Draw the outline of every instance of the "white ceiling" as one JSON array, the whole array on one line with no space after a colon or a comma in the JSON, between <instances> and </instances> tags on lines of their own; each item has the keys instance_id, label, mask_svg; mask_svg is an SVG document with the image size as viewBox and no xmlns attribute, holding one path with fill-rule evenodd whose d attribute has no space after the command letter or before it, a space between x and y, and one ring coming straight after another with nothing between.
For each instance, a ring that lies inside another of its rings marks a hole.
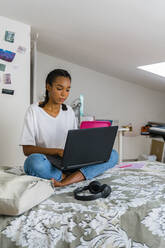
<instances>
[{"instance_id":1,"label":"white ceiling","mask_svg":"<svg viewBox=\"0 0 165 248\"><path fill-rule=\"evenodd\" d=\"M138 66L161 62L165 61L165 0L12 0L2 0L0 4L0 15L8 17L31 25L33 33L39 33L38 44L38 50L44 53L64 59L69 61L118 78L150 88L156 89L165 92L165 78L137 69Z\"/></svg>"}]
</instances>

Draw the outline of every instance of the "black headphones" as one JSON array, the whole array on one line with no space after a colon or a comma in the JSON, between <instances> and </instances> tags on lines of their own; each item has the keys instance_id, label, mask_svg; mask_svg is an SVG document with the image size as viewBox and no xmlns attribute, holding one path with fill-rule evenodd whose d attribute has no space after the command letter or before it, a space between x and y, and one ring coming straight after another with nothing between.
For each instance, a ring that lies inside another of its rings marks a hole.
<instances>
[{"instance_id":1,"label":"black headphones","mask_svg":"<svg viewBox=\"0 0 165 248\"><path fill-rule=\"evenodd\" d=\"M98 181L92 181L89 185L84 187L80 187L75 190L74 191L74 195L75 199L79 200L86 201L94 200L100 198L104 198L108 197L111 192L111 187L109 185L105 184L101 185L102 184ZM92 195L84 196L79 195L79 193L83 192L85 190L89 190Z\"/></svg>"}]
</instances>

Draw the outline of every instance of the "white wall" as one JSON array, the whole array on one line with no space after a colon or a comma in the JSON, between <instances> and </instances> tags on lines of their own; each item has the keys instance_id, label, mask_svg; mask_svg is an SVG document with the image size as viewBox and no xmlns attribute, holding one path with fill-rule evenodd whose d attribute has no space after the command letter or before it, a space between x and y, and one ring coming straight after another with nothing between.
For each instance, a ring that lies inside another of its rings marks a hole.
<instances>
[{"instance_id":1,"label":"white wall","mask_svg":"<svg viewBox=\"0 0 165 248\"><path fill-rule=\"evenodd\" d=\"M30 103L30 26L25 24L8 19L0 16L0 48L14 52L16 52L16 56L12 62L5 62L4 60L0 60L0 63L5 64L6 68L5 72L0 71L1 82L0 85L0 165L14 166L23 164L25 158L22 151L22 147L19 146L19 143L24 117L25 112ZM4 39L5 31L11 31L15 32L15 39L14 43L6 42ZM4 84L2 79L4 73L11 73L11 78L12 84L8 85ZM14 89L14 95L1 94L2 88ZM19 54L17 51L18 46L22 46L26 48L25 54Z\"/></svg>"},{"instance_id":2,"label":"white wall","mask_svg":"<svg viewBox=\"0 0 165 248\"><path fill-rule=\"evenodd\" d=\"M68 101L69 104L81 94L84 94L84 115L93 115L97 118L119 120L120 125L124 125L132 122L136 137L124 137L123 144L124 159L132 159L136 158L143 153L149 153L149 148L150 138L143 137L138 134L141 126L149 121L154 121L165 122L164 105L165 107L165 94L159 92L144 88L140 86L105 75L97 72L63 60L58 58L52 57L39 52L37 54L37 75L36 100L38 101L45 91L45 79L48 72L56 68L63 68L69 71L72 77L72 89Z\"/></svg>"}]
</instances>

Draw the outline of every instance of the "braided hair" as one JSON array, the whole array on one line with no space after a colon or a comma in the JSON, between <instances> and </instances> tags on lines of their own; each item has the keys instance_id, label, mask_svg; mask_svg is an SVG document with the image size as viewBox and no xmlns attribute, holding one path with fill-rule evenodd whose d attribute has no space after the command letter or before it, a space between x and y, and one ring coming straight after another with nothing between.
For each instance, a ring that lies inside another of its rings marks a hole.
<instances>
[{"instance_id":1,"label":"braided hair","mask_svg":"<svg viewBox=\"0 0 165 248\"><path fill-rule=\"evenodd\" d=\"M71 82L71 77L69 73L65 70L61 69L56 69L52 71L47 75L46 82L47 85L48 83L51 87L54 81L55 83L56 78L60 76L65 77L70 79ZM48 90L46 90L45 97L44 101L39 104L39 107L43 108L48 102L49 101L49 97ZM66 111L67 110L67 106L64 104L62 104L62 110Z\"/></svg>"}]
</instances>

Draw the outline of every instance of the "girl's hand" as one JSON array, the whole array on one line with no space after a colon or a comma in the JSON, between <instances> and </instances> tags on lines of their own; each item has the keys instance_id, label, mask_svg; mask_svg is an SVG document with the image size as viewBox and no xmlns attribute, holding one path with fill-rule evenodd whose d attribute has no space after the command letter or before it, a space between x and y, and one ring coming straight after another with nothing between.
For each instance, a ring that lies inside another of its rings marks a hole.
<instances>
[{"instance_id":1,"label":"girl's hand","mask_svg":"<svg viewBox=\"0 0 165 248\"><path fill-rule=\"evenodd\" d=\"M61 157L63 157L64 149L57 149L57 155Z\"/></svg>"}]
</instances>

